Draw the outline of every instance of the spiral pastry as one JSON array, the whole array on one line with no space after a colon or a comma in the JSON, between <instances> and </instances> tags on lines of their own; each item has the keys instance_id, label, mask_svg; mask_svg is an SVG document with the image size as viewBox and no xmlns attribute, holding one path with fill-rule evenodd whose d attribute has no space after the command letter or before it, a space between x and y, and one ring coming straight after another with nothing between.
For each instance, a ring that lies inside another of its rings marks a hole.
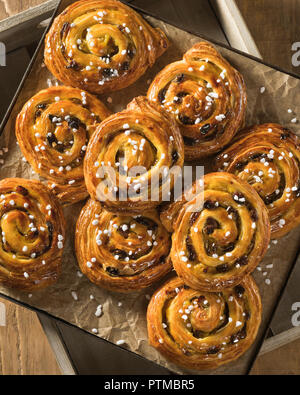
<instances>
[{"instance_id":1,"label":"spiral pastry","mask_svg":"<svg viewBox=\"0 0 300 395\"><path fill-rule=\"evenodd\" d=\"M185 283L195 289L215 292L239 284L244 277L255 269L266 252L270 238L270 226L267 209L255 190L248 184L229 173L211 173L204 176L204 185L203 200L199 206L197 195L190 201L183 205L175 224L172 240L171 259L178 276L182 278Z\"/></svg>"},{"instance_id":2,"label":"spiral pastry","mask_svg":"<svg viewBox=\"0 0 300 395\"><path fill-rule=\"evenodd\" d=\"M172 266L168 257L171 244L170 236L161 224L156 210L149 211L137 216L117 215L103 209L100 203L90 199L83 208L77 222L75 244L78 262L81 270L93 283L110 290L125 293L139 290L149 286L154 282L158 280L171 270Z\"/></svg>"},{"instance_id":3,"label":"spiral pastry","mask_svg":"<svg viewBox=\"0 0 300 395\"><path fill-rule=\"evenodd\" d=\"M145 73L148 68L152 66L160 55L165 52L169 44L167 38L160 29L151 27L142 17L130 8L118 1L112 0L86 0L73 3L61 14L56 18L46 38L44 55L46 65L55 77L67 85L78 87L97 94L119 90L132 84Z\"/></svg>"},{"instance_id":4,"label":"spiral pastry","mask_svg":"<svg viewBox=\"0 0 300 395\"><path fill-rule=\"evenodd\" d=\"M37 181L28 180L17 178L8 178L0 181L0 230L1 234L0 255L0 283L10 287L26 290L36 290L50 285L56 281L61 271L61 260L65 235L65 224L62 210L57 200L47 187Z\"/></svg>"},{"instance_id":5,"label":"spiral pastry","mask_svg":"<svg viewBox=\"0 0 300 395\"><path fill-rule=\"evenodd\" d=\"M41 176L48 180L48 185L64 205L74 203L83 199L88 195L85 186L83 172L83 160L88 142L97 124L110 115L110 111L95 97L79 89L61 86L56 86L41 91L33 97L25 104L16 121L16 136L23 154L34 170Z\"/></svg>"},{"instance_id":6,"label":"spiral pastry","mask_svg":"<svg viewBox=\"0 0 300 395\"><path fill-rule=\"evenodd\" d=\"M185 285L181 279L174 278L165 283L152 297L149 304L147 314L148 333L150 344L172 362L187 368L197 370L214 369L221 365L232 361L240 357L251 346L255 339L261 322L261 300L258 288L250 275L243 279L241 283L233 288L226 289L221 292L212 293L194 290Z\"/></svg>"},{"instance_id":7,"label":"spiral pastry","mask_svg":"<svg viewBox=\"0 0 300 395\"><path fill-rule=\"evenodd\" d=\"M162 111L158 104L149 102L145 97L137 97L129 104L125 110L106 119L100 124L89 142L84 162L84 173L87 189L92 198L101 201L104 208L112 212L138 214L143 210L148 210L158 206L162 200L168 198L168 192L172 187L176 178L180 173L184 158L184 151L182 138L177 124L166 112Z\"/></svg>"},{"instance_id":8,"label":"spiral pastry","mask_svg":"<svg viewBox=\"0 0 300 395\"><path fill-rule=\"evenodd\" d=\"M277 124L269 123L270 124L257 125L242 131L237 137L235 143L217 157L216 166L221 171L227 171L234 174L243 180L248 182L258 193L264 202L268 209L271 226L271 238L273 239L281 237L300 224L300 140L293 132Z\"/></svg>"},{"instance_id":9,"label":"spiral pastry","mask_svg":"<svg viewBox=\"0 0 300 395\"><path fill-rule=\"evenodd\" d=\"M242 76L209 44L205 42L199 42L184 54L183 60L172 63L165 67L154 79L148 90L148 98L159 103L174 116L181 129L185 146L185 156L187 160L192 160L202 158L220 151L225 145L229 143L235 134L243 124L247 99L246 94L246 88Z\"/></svg>"}]
</instances>

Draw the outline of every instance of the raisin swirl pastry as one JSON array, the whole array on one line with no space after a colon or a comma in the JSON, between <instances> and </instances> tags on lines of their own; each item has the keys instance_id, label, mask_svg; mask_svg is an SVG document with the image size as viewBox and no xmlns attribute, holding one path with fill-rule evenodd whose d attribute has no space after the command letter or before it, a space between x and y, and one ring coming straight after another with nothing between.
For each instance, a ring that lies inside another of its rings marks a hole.
<instances>
[{"instance_id":1,"label":"raisin swirl pastry","mask_svg":"<svg viewBox=\"0 0 300 395\"><path fill-rule=\"evenodd\" d=\"M266 205L268 209L271 225L271 237L272 239L281 237L300 224L300 140L294 133L278 124L269 123L254 126L243 131L237 136L236 141L217 158L216 167L222 171L227 171L234 174L254 187Z\"/></svg>"},{"instance_id":2,"label":"raisin swirl pastry","mask_svg":"<svg viewBox=\"0 0 300 395\"><path fill-rule=\"evenodd\" d=\"M239 284L244 277L255 269L266 252L270 238L270 226L267 209L257 193L249 184L229 173L211 173L204 176L204 185L203 200L200 205L197 195L191 200L184 204L178 215L175 225L172 240L171 259L178 276L182 278L185 283L195 289L215 292Z\"/></svg>"},{"instance_id":3,"label":"raisin swirl pastry","mask_svg":"<svg viewBox=\"0 0 300 395\"><path fill-rule=\"evenodd\" d=\"M65 225L63 213L58 201L48 188L38 181L28 180L17 178L8 178L0 181L0 229L1 233L0 256L0 283L10 287L26 290L36 290L50 285L56 281L61 271L61 262L65 232Z\"/></svg>"},{"instance_id":4,"label":"raisin swirl pastry","mask_svg":"<svg viewBox=\"0 0 300 395\"><path fill-rule=\"evenodd\" d=\"M62 86L56 86L41 91L34 96L25 104L16 121L16 136L23 154L26 159L37 173L48 180L48 185L57 196L63 204L70 204L84 199L88 196L84 182L83 169L83 160L88 142L98 123L111 114L109 110L95 97L79 89Z\"/></svg>"},{"instance_id":5,"label":"raisin swirl pastry","mask_svg":"<svg viewBox=\"0 0 300 395\"><path fill-rule=\"evenodd\" d=\"M155 103L149 101L141 96L134 99L125 110L109 117L98 126L88 145L84 163L84 173L87 189L92 198L100 201L107 210L120 213L138 214L142 211L157 207L172 187L182 168L184 159L184 151L182 138L178 127L175 121Z\"/></svg>"},{"instance_id":6,"label":"raisin swirl pastry","mask_svg":"<svg viewBox=\"0 0 300 395\"><path fill-rule=\"evenodd\" d=\"M238 286L214 293L198 291L184 285L183 281L177 277L168 281L153 295L148 307L147 316L148 333L150 344L172 362L187 368L197 370L214 369L223 364L228 363L238 358L245 353L255 340L261 321L261 300L258 288L251 276L246 276Z\"/></svg>"},{"instance_id":7,"label":"raisin swirl pastry","mask_svg":"<svg viewBox=\"0 0 300 395\"><path fill-rule=\"evenodd\" d=\"M245 83L242 76L209 44L205 42L199 42L184 54L183 60L172 63L165 67L154 79L148 90L148 98L159 103L174 116L179 125L184 139L185 149L185 156L187 160L193 160L208 156L219 151L228 144L244 122L246 104L247 100Z\"/></svg>"},{"instance_id":8,"label":"raisin swirl pastry","mask_svg":"<svg viewBox=\"0 0 300 395\"><path fill-rule=\"evenodd\" d=\"M154 282L158 280L171 270L172 266L168 257L171 243L170 236L161 223L155 209L136 216L120 215L114 214L103 209L100 203L90 199L82 210L77 223L75 244L77 257L81 271L94 283L109 290L125 293L139 290L149 286Z\"/></svg>"},{"instance_id":9,"label":"raisin swirl pastry","mask_svg":"<svg viewBox=\"0 0 300 395\"><path fill-rule=\"evenodd\" d=\"M168 47L168 40L160 29L153 28L138 14L130 8L118 1L112 0L87 0L74 2L60 15L56 18L46 38L44 55L46 65L55 77L67 85L78 87L97 94L119 90L131 85L144 74L146 70L154 64L156 60Z\"/></svg>"}]
</instances>

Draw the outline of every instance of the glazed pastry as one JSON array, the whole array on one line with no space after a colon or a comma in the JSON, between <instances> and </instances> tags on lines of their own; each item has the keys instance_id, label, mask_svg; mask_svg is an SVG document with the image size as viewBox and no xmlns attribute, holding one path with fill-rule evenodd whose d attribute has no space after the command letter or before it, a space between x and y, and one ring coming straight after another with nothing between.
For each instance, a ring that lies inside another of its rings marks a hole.
<instances>
[{"instance_id":1,"label":"glazed pastry","mask_svg":"<svg viewBox=\"0 0 300 395\"><path fill-rule=\"evenodd\" d=\"M102 122L99 126L89 142L84 162L84 173L87 189L92 198L101 201L106 209L115 212L137 214L158 206L162 200L167 199L167 193L172 187L176 178L180 174L184 159L184 151L182 138L177 124L166 112L162 111L158 104L149 102L145 97L136 97L127 107L124 111L113 115Z\"/></svg>"},{"instance_id":2,"label":"glazed pastry","mask_svg":"<svg viewBox=\"0 0 300 395\"><path fill-rule=\"evenodd\" d=\"M2 241L0 247L0 283L6 286L31 291L43 288L52 284L56 281L61 271L61 261L65 236L65 224L62 210L56 198L42 182L17 178L8 178L0 181L0 201L1 233Z\"/></svg>"},{"instance_id":3,"label":"glazed pastry","mask_svg":"<svg viewBox=\"0 0 300 395\"><path fill-rule=\"evenodd\" d=\"M187 160L193 160L205 157L220 151L223 147L229 143L235 134L243 124L247 99L245 84L241 75L209 44L205 42L199 42L184 54L183 60L172 63L167 66L156 76L148 90L148 98L161 104L167 111L173 115L179 125L184 139L185 149L185 156Z\"/></svg>"},{"instance_id":4,"label":"glazed pastry","mask_svg":"<svg viewBox=\"0 0 300 395\"><path fill-rule=\"evenodd\" d=\"M300 224L300 139L291 131L277 124L269 123L270 124L257 125L242 131L237 137L235 143L222 153L217 159L216 166L222 171L227 171L234 174L254 187L264 202L268 209L271 226L271 238L273 239L281 237Z\"/></svg>"},{"instance_id":5,"label":"glazed pastry","mask_svg":"<svg viewBox=\"0 0 300 395\"><path fill-rule=\"evenodd\" d=\"M168 281L153 295L148 307L147 316L148 333L150 344L173 363L194 370L214 369L223 364L233 361L245 353L255 340L261 321L261 301L258 288L251 276L246 276L240 284L233 288L226 289L221 292L212 293L194 290L184 285L181 279L175 278Z\"/></svg>"},{"instance_id":6,"label":"glazed pastry","mask_svg":"<svg viewBox=\"0 0 300 395\"><path fill-rule=\"evenodd\" d=\"M169 44L167 38L160 29L153 28L137 13L127 6L118 1L112 0L86 0L73 3L61 14L56 18L46 38L44 55L46 65L55 77L66 85L78 87L97 94L123 89L132 84L143 75L148 68L152 66L160 55L165 52Z\"/></svg>"},{"instance_id":7,"label":"glazed pastry","mask_svg":"<svg viewBox=\"0 0 300 395\"><path fill-rule=\"evenodd\" d=\"M56 86L41 91L33 97L25 104L16 121L16 136L23 154L36 173L48 180L48 186L58 197L63 204L70 204L84 199L88 196L83 178L83 160L88 142L97 124L110 115L110 111L95 97L79 89L61 86Z\"/></svg>"},{"instance_id":8,"label":"glazed pastry","mask_svg":"<svg viewBox=\"0 0 300 395\"><path fill-rule=\"evenodd\" d=\"M184 204L175 223L172 240L171 259L178 276L188 285L193 288L213 292L233 287L241 282L244 277L255 269L266 252L270 238L270 226L267 209L257 193L250 185L231 174L222 172L223 173L211 173L204 176L204 193L196 196L191 200Z\"/></svg>"},{"instance_id":9,"label":"glazed pastry","mask_svg":"<svg viewBox=\"0 0 300 395\"><path fill-rule=\"evenodd\" d=\"M77 223L75 244L77 258L81 270L94 284L113 291L125 293L139 290L149 286L154 282L158 280L171 270L172 266L168 257L171 243L170 236L161 224L156 210L149 211L137 216L117 215L102 209L100 203L90 199L82 210Z\"/></svg>"}]
</instances>

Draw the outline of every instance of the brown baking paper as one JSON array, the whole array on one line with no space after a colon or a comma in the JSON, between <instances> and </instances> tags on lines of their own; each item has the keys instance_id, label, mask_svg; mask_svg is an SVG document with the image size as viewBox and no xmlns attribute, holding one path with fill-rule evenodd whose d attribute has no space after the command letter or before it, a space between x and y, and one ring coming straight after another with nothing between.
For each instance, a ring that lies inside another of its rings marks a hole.
<instances>
[{"instance_id":1,"label":"brown baking paper","mask_svg":"<svg viewBox=\"0 0 300 395\"><path fill-rule=\"evenodd\" d=\"M156 284L143 292L126 295L109 292L96 286L80 274L74 251L74 231L76 221L83 203L79 203L64 210L67 222L68 236L64 250L62 275L55 285L31 295L0 286L1 293L58 317L89 332L95 327L98 331L98 336L115 343L121 339L126 340L126 348L179 374L196 373L182 369L169 362L148 344L146 325L146 311L149 297L160 284ZM296 110L296 103L300 103L300 80L224 48L216 46L223 56L242 73L246 81L248 96L248 104L246 126L254 123L277 122L297 132L297 124L290 121L298 115L289 113L288 109ZM245 374L257 350L259 341L265 331L280 291L285 281L296 255L300 239L300 229L299 227L274 244L272 242L267 255L254 274L261 292L263 307L263 320L256 342L245 355L236 361L209 373L234 374ZM43 64L43 47L40 52L17 100L0 140L0 147L9 147L8 151L5 155L5 161L0 170L0 178L12 177L37 178L27 163L22 160L22 155L16 143L14 123L16 115L27 100L41 89L57 83ZM181 59L184 52L200 39L196 36L192 35L148 16L147 19L152 25L161 27L172 43L171 47L141 79L132 86L124 90L99 97L115 112L124 109L129 101L137 95L145 95L151 80L164 66L173 61ZM94 314L101 303L104 312L99 318ZM63 0L60 9L60 13L71 1ZM206 169L209 169L209 161L205 161ZM273 269L266 269L269 264L273 264ZM265 279L271 280L270 286L266 284ZM107 102L107 97L111 97L112 102ZM261 93L262 86L266 90ZM74 299L75 292L78 299ZM89 298L92 294L94 299Z\"/></svg>"}]
</instances>

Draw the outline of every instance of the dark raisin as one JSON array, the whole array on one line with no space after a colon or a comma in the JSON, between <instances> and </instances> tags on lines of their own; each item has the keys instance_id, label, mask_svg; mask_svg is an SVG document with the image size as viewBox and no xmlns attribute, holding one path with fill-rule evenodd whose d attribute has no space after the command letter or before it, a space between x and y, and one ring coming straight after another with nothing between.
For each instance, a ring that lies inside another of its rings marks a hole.
<instances>
[{"instance_id":1,"label":"dark raisin","mask_svg":"<svg viewBox=\"0 0 300 395\"><path fill-rule=\"evenodd\" d=\"M45 103L41 103L38 105L37 106L38 109L42 109L42 110L46 108L47 106L47 104Z\"/></svg>"},{"instance_id":2,"label":"dark raisin","mask_svg":"<svg viewBox=\"0 0 300 395\"><path fill-rule=\"evenodd\" d=\"M47 136L47 140L50 146L52 146L53 143L57 143L57 141L56 136L52 134L48 134Z\"/></svg>"},{"instance_id":3,"label":"dark raisin","mask_svg":"<svg viewBox=\"0 0 300 395\"><path fill-rule=\"evenodd\" d=\"M63 153L64 151L64 146L61 144L57 144L55 148L58 152Z\"/></svg>"},{"instance_id":4,"label":"dark raisin","mask_svg":"<svg viewBox=\"0 0 300 395\"><path fill-rule=\"evenodd\" d=\"M190 217L189 221L189 225L191 226L195 223L198 218L200 214L200 212L194 212Z\"/></svg>"},{"instance_id":5,"label":"dark raisin","mask_svg":"<svg viewBox=\"0 0 300 395\"><path fill-rule=\"evenodd\" d=\"M184 82L182 81L185 79L185 75L183 74L178 74L176 77L175 82L178 83Z\"/></svg>"},{"instance_id":6,"label":"dark raisin","mask_svg":"<svg viewBox=\"0 0 300 395\"><path fill-rule=\"evenodd\" d=\"M242 163L238 163L235 165L235 169L238 170L242 170L244 166L244 164Z\"/></svg>"},{"instance_id":7,"label":"dark raisin","mask_svg":"<svg viewBox=\"0 0 300 395\"><path fill-rule=\"evenodd\" d=\"M251 315L252 314L248 311L246 311L245 314L245 320L248 321L250 319Z\"/></svg>"},{"instance_id":8,"label":"dark raisin","mask_svg":"<svg viewBox=\"0 0 300 395\"><path fill-rule=\"evenodd\" d=\"M74 69L72 70L78 71L80 70L80 66L76 61L72 60L66 67L68 69Z\"/></svg>"},{"instance_id":9,"label":"dark raisin","mask_svg":"<svg viewBox=\"0 0 300 395\"><path fill-rule=\"evenodd\" d=\"M210 200L206 200L204 203L203 207L205 208L203 209L212 209L216 208L215 204L214 202Z\"/></svg>"},{"instance_id":10,"label":"dark raisin","mask_svg":"<svg viewBox=\"0 0 300 395\"><path fill-rule=\"evenodd\" d=\"M224 253L232 251L235 247L234 243L231 243L229 244L225 247L223 249Z\"/></svg>"},{"instance_id":11,"label":"dark raisin","mask_svg":"<svg viewBox=\"0 0 300 395\"><path fill-rule=\"evenodd\" d=\"M177 151L173 151L172 156L172 165L174 165L177 161L179 157L179 155Z\"/></svg>"},{"instance_id":12,"label":"dark raisin","mask_svg":"<svg viewBox=\"0 0 300 395\"><path fill-rule=\"evenodd\" d=\"M190 353L187 349L183 348L182 347L182 351L184 355L190 355Z\"/></svg>"},{"instance_id":13,"label":"dark raisin","mask_svg":"<svg viewBox=\"0 0 300 395\"><path fill-rule=\"evenodd\" d=\"M55 115L51 114L49 114L48 117L52 123L54 123L53 120L53 119L57 118Z\"/></svg>"},{"instance_id":14,"label":"dark raisin","mask_svg":"<svg viewBox=\"0 0 300 395\"><path fill-rule=\"evenodd\" d=\"M224 273L229 271L229 267L228 264L224 263L226 264L223 264L216 266L216 271L219 273Z\"/></svg>"},{"instance_id":15,"label":"dark raisin","mask_svg":"<svg viewBox=\"0 0 300 395\"><path fill-rule=\"evenodd\" d=\"M123 62L121 66L121 70L123 71L127 71L129 68L129 62L125 61L127 62Z\"/></svg>"},{"instance_id":16,"label":"dark raisin","mask_svg":"<svg viewBox=\"0 0 300 395\"><path fill-rule=\"evenodd\" d=\"M190 287L184 284L183 287L183 288L187 290L191 288Z\"/></svg>"},{"instance_id":17,"label":"dark raisin","mask_svg":"<svg viewBox=\"0 0 300 395\"><path fill-rule=\"evenodd\" d=\"M215 231L214 230L219 228L219 224L214 218L210 217L209 217L206 222L204 230L206 234L210 235L211 234Z\"/></svg>"},{"instance_id":18,"label":"dark raisin","mask_svg":"<svg viewBox=\"0 0 300 395\"><path fill-rule=\"evenodd\" d=\"M184 144L187 146L192 146L196 145L199 141L198 139L191 138L184 136L183 135Z\"/></svg>"},{"instance_id":19,"label":"dark raisin","mask_svg":"<svg viewBox=\"0 0 300 395\"><path fill-rule=\"evenodd\" d=\"M128 238L129 234L129 229L123 230L122 227L122 226L118 228L118 232L126 239Z\"/></svg>"},{"instance_id":20,"label":"dark raisin","mask_svg":"<svg viewBox=\"0 0 300 395\"><path fill-rule=\"evenodd\" d=\"M234 289L237 296L241 298L243 295L245 291L244 287L240 286L242 285L237 285Z\"/></svg>"},{"instance_id":21,"label":"dark raisin","mask_svg":"<svg viewBox=\"0 0 300 395\"><path fill-rule=\"evenodd\" d=\"M252 160L255 160L260 158L263 156L259 153L257 153L250 156L251 161Z\"/></svg>"},{"instance_id":22,"label":"dark raisin","mask_svg":"<svg viewBox=\"0 0 300 395\"><path fill-rule=\"evenodd\" d=\"M119 273L118 269L117 269L113 267L108 267L110 266L106 267L106 271L111 275L114 276L118 276L119 274Z\"/></svg>"},{"instance_id":23,"label":"dark raisin","mask_svg":"<svg viewBox=\"0 0 300 395\"><path fill-rule=\"evenodd\" d=\"M102 69L102 72L103 76L108 78L112 76L114 72L113 69L105 68L106 69Z\"/></svg>"},{"instance_id":24,"label":"dark raisin","mask_svg":"<svg viewBox=\"0 0 300 395\"><path fill-rule=\"evenodd\" d=\"M281 133L280 139L282 140L286 140L289 136L289 132L287 132L282 134Z\"/></svg>"},{"instance_id":25,"label":"dark raisin","mask_svg":"<svg viewBox=\"0 0 300 395\"><path fill-rule=\"evenodd\" d=\"M248 263L248 257L245 255L239 258L235 261L235 265L239 264L241 266L246 266Z\"/></svg>"},{"instance_id":26,"label":"dark raisin","mask_svg":"<svg viewBox=\"0 0 300 395\"><path fill-rule=\"evenodd\" d=\"M186 240L186 246L188 254L188 256L189 260L194 261L195 261L197 257L196 252L192 244L192 242L189 235L188 237L187 235Z\"/></svg>"},{"instance_id":27,"label":"dark raisin","mask_svg":"<svg viewBox=\"0 0 300 395\"><path fill-rule=\"evenodd\" d=\"M35 113L35 119L41 116L42 112L43 111L39 109L39 111L38 109Z\"/></svg>"},{"instance_id":28,"label":"dark raisin","mask_svg":"<svg viewBox=\"0 0 300 395\"><path fill-rule=\"evenodd\" d=\"M135 49L132 44L129 44L127 48L127 54L130 59L132 59L134 57L135 53Z\"/></svg>"},{"instance_id":29,"label":"dark raisin","mask_svg":"<svg viewBox=\"0 0 300 395\"><path fill-rule=\"evenodd\" d=\"M246 202L246 200L243 194L239 192L237 192L233 194L233 197L236 202L237 200L239 204L245 204Z\"/></svg>"},{"instance_id":30,"label":"dark raisin","mask_svg":"<svg viewBox=\"0 0 300 395\"><path fill-rule=\"evenodd\" d=\"M188 93L186 92L179 92L174 98L174 103L179 104L183 103L182 102L182 98L188 95Z\"/></svg>"},{"instance_id":31,"label":"dark raisin","mask_svg":"<svg viewBox=\"0 0 300 395\"><path fill-rule=\"evenodd\" d=\"M74 117L70 117L68 120L68 124L70 128L78 130L81 124L81 122L78 118Z\"/></svg>"},{"instance_id":32,"label":"dark raisin","mask_svg":"<svg viewBox=\"0 0 300 395\"><path fill-rule=\"evenodd\" d=\"M164 88L160 90L158 94L158 99L160 103L163 103L164 99L165 101L165 97L167 90L167 88Z\"/></svg>"},{"instance_id":33,"label":"dark raisin","mask_svg":"<svg viewBox=\"0 0 300 395\"><path fill-rule=\"evenodd\" d=\"M68 33L70 29L70 23L66 22L63 26L60 34L61 36L61 40L64 36L64 35Z\"/></svg>"},{"instance_id":34,"label":"dark raisin","mask_svg":"<svg viewBox=\"0 0 300 395\"><path fill-rule=\"evenodd\" d=\"M251 219L254 221L257 221L258 217L257 213L255 209L252 209L250 212Z\"/></svg>"},{"instance_id":35,"label":"dark raisin","mask_svg":"<svg viewBox=\"0 0 300 395\"><path fill-rule=\"evenodd\" d=\"M71 129L76 129L78 130L79 128L79 124L81 123L77 121L80 121L76 118L73 118L68 121L68 125L69 125Z\"/></svg>"},{"instance_id":36,"label":"dark raisin","mask_svg":"<svg viewBox=\"0 0 300 395\"><path fill-rule=\"evenodd\" d=\"M187 116L181 114L180 113L178 117L180 121L180 122L185 125L193 125L194 123L194 121L190 118Z\"/></svg>"},{"instance_id":37,"label":"dark raisin","mask_svg":"<svg viewBox=\"0 0 300 395\"><path fill-rule=\"evenodd\" d=\"M203 303L206 299L205 296L202 295L200 296L196 299L198 304L199 305Z\"/></svg>"},{"instance_id":38,"label":"dark raisin","mask_svg":"<svg viewBox=\"0 0 300 395\"><path fill-rule=\"evenodd\" d=\"M240 331L235 334L231 336L231 340L229 341L233 344L236 343L240 340L245 339L246 335L246 331L245 327L240 330Z\"/></svg>"},{"instance_id":39,"label":"dark raisin","mask_svg":"<svg viewBox=\"0 0 300 395\"><path fill-rule=\"evenodd\" d=\"M119 259L123 260L128 256L126 252L122 250L118 249L115 249L111 252L115 255L118 255L119 257Z\"/></svg>"},{"instance_id":40,"label":"dark raisin","mask_svg":"<svg viewBox=\"0 0 300 395\"><path fill-rule=\"evenodd\" d=\"M207 351L207 354L216 354L220 351L220 347L218 346L214 346L210 347Z\"/></svg>"},{"instance_id":41,"label":"dark raisin","mask_svg":"<svg viewBox=\"0 0 300 395\"><path fill-rule=\"evenodd\" d=\"M202 126L200 130L200 132L202 135L206 135L209 131L211 127L211 126L210 124L206 124Z\"/></svg>"},{"instance_id":42,"label":"dark raisin","mask_svg":"<svg viewBox=\"0 0 300 395\"><path fill-rule=\"evenodd\" d=\"M149 229L150 230L155 230L157 228L157 224L155 222L148 218L140 216L135 218L135 221L143 225Z\"/></svg>"},{"instance_id":43,"label":"dark raisin","mask_svg":"<svg viewBox=\"0 0 300 395\"><path fill-rule=\"evenodd\" d=\"M24 196L27 196L28 194L28 190L22 186L17 186L16 188L16 192Z\"/></svg>"}]
</instances>

